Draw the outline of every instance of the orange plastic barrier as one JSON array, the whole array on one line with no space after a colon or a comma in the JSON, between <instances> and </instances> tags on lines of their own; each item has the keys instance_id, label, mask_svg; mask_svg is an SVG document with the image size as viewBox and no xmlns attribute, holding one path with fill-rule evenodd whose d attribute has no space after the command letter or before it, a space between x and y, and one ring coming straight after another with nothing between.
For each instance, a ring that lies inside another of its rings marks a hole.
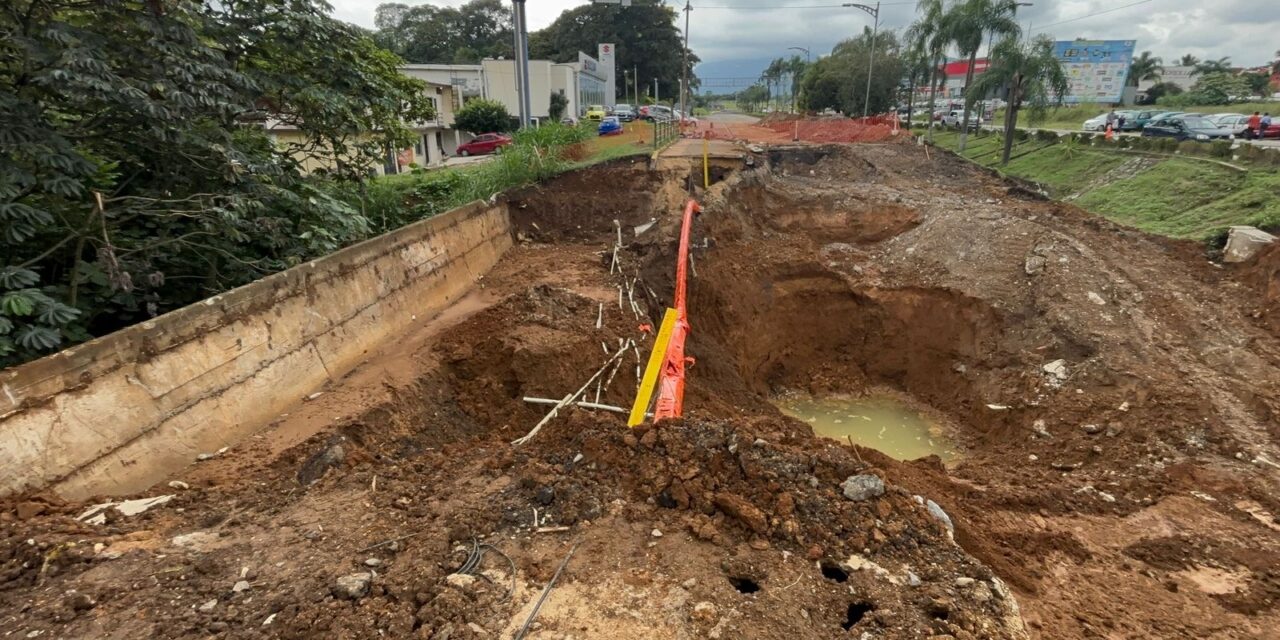
<instances>
[{"instance_id":1,"label":"orange plastic barrier","mask_svg":"<svg viewBox=\"0 0 1280 640\"><path fill-rule=\"evenodd\" d=\"M686 279L688 263L690 235L693 216L702 210L695 200L689 199L684 210L677 263L674 306L677 317L664 358L658 384L659 393L654 412L654 420L678 417L682 415L687 359L684 352L685 340L690 329L686 305L687 289Z\"/></svg>"}]
</instances>

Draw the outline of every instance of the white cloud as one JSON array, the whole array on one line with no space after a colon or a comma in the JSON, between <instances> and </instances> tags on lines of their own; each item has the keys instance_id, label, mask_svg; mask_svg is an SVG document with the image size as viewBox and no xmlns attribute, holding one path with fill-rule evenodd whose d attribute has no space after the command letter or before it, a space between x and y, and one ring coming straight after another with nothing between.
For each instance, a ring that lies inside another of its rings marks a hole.
<instances>
[{"instance_id":1,"label":"white cloud","mask_svg":"<svg viewBox=\"0 0 1280 640\"><path fill-rule=\"evenodd\" d=\"M1018 19L1025 29L1029 23L1033 32L1048 34L1059 40L1080 37L1095 39L1134 39L1139 51L1149 50L1169 61L1187 52L1204 59L1230 56L1235 64L1255 66L1271 60L1280 44L1280 14L1266 7L1270 3L1253 0L1155 0L1089 17L1131 3L1120 0L1041 0L1019 10ZM768 58L793 53L786 49L793 46L809 47L815 55L828 52L835 43L871 25L871 16L857 10L839 7L841 0L705 0L695 3L690 23L690 47L706 62ZM534 0L525 5L532 31L548 25L563 11L586 3L582 0ZM332 0L335 17L371 28L377 0ZM901 30L915 18L914 2L882 3L881 28ZM433 4L458 6L466 0L440 0ZM746 10L750 7L775 7L768 10ZM734 6L737 10L716 9Z\"/></svg>"}]
</instances>

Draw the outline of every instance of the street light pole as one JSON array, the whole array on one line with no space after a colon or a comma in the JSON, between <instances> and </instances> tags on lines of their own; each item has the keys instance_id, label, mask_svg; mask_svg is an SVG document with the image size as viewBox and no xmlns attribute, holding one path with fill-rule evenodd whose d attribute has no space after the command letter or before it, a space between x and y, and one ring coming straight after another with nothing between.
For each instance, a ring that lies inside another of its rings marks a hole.
<instances>
[{"instance_id":1,"label":"street light pole","mask_svg":"<svg viewBox=\"0 0 1280 640\"><path fill-rule=\"evenodd\" d=\"M686 5L684 9L686 19L684 33L685 38L683 55L682 72L681 92L680 99L682 119L689 116L687 109L688 76L689 30L689 17L692 10L691 4L691 0L686 0Z\"/></svg>"},{"instance_id":2,"label":"street light pole","mask_svg":"<svg viewBox=\"0 0 1280 640\"><path fill-rule=\"evenodd\" d=\"M864 106L863 117L869 116L869 96L874 66L874 56L876 44L876 36L878 32L878 18L880 10L880 4L878 1L874 7L862 4L850 3L843 3L843 7L857 8L873 16L874 20L873 31L870 44L868 75L864 100Z\"/></svg>"}]
</instances>

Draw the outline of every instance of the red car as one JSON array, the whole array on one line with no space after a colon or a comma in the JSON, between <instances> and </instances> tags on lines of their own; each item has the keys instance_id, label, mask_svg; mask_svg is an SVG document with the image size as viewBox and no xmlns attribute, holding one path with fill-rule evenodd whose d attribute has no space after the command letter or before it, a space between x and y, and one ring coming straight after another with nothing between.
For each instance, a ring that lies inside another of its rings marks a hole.
<instances>
[{"instance_id":1,"label":"red car","mask_svg":"<svg viewBox=\"0 0 1280 640\"><path fill-rule=\"evenodd\" d=\"M481 155L494 152L501 147L512 144L513 140L510 136L504 134L494 133L486 133L478 136L472 140L457 147L457 154L464 157L474 155Z\"/></svg>"}]
</instances>

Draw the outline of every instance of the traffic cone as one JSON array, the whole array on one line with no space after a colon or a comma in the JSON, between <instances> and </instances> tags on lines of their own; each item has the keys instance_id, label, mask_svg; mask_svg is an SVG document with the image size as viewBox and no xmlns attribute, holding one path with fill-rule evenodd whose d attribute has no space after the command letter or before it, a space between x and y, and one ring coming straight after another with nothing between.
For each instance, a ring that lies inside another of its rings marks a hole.
<instances>
[{"instance_id":1,"label":"traffic cone","mask_svg":"<svg viewBox=\"0 0 1280 640\"><path fill-rule=\"evenodd\" d=\"M1110 141L1114 139L1113 129L1111 124L1107 124L1105 135L1105 140Z\"/></svg>"}]
</instances>

